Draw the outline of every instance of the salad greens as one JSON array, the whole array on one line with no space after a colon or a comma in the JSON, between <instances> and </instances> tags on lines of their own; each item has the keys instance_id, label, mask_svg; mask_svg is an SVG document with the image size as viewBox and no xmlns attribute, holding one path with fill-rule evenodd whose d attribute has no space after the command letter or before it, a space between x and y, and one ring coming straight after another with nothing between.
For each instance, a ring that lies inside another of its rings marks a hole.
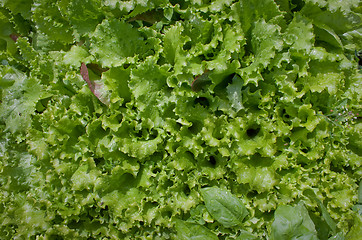
<instances>
[{"instance_id":1,"label":"salad greens","mask_svg":"<svg viewBox=\"0 0 362 240\"><path fill-rule=\"evenodd\" d=\"M196 1L138 0L125 1L105 0L14 1L0 0L0 239L303 239L359 239L362 233L362 131L361 112L362 80L361 67L362 45L362 5L360 0L246 0Z\"/></svg>"}]
</instances>

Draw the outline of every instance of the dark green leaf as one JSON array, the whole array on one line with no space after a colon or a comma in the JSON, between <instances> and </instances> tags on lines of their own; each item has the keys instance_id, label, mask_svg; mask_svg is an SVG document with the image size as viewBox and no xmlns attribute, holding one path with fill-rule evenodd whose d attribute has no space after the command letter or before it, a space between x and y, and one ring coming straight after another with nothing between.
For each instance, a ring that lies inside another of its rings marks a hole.
<instances>
[{"instance_id":1,"label":"dark green leaf","mask_svg":"<svg viewBox=\"0 0 362 240\"><path fill-rule=\"evenodd\" d=\"M232 227L237 225L241 225L243 220L248 214L248 212L241 200L235 196L230 193L229 191L223 190L217 187L209 187L201 189L201 194L205 202L206 207L210 214L220 223L226 227Z\"/></svg>"},{"instance_id":2,"label":"dark green leaf","mask_svg":"<svg viewBox=\"0 0 362 240\"><path fill-rule=\"evenodd\" d=\"M177 239L184 240L218 240L218 237L208 229L200 224L187 222L181 220L177 220L176 223Z\"/></svg>"},{"instance_id":3,"label":"dark green leaf","mask_svg":"<svg viewBox=\"0 0 362 240\"><path fill-rule=\"evenodd\" d=\"M271 240L279 240L302 239L316 240L318 239L314 224L309 215L307 210L301 201L299 204L293 207L291 206L279 206L275 212L274 221L272 224L271 233Z\"/></svg>"},{"instance_id":4,"label":"dark green leaf","mask_svg":"<svg viewBox=\"0 0 362 240\"><path fill-rule=\"evenodd\" d=\"M304 190L304 194L313 200L317 202L319 208L322 214L322 217L328 225L331 230L335 235L337 228L336 224L330 216L326 208L323 204L317 197L314 192L310 189L309 189L305 191Z\"/></svg>"},{"instance_id":5,"label":"dark green leaf","mask_svg":"<svg viewBox=\"0 0 362 240\"><path fill-rule=\"evenodd\" d=\"M361 205L362 203L362 182L361 180L359 184L358 195L358 201Z\"/></svg>"}]
</instances>

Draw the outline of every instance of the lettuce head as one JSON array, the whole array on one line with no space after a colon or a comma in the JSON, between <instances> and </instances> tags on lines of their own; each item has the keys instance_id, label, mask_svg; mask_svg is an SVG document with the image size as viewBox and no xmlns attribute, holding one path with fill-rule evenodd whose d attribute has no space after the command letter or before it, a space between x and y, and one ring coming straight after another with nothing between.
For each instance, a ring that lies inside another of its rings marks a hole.
<instances>
[{"instance_id":1,"label":"lettuce head","mask_svg":"<svg viewBox=\"0 0 362 240\"><path fill-rule=\"evenodd\" d=\"M0 239L279 239L359 239L362 233L362 137L361 107L362 85L361 63L362 49L362 6L360 0L265 0L175 1L159 0L131 1L70 0L48 1L43 0L15 1L1 0L0 8Z\"/></svg>"}]
</instances>

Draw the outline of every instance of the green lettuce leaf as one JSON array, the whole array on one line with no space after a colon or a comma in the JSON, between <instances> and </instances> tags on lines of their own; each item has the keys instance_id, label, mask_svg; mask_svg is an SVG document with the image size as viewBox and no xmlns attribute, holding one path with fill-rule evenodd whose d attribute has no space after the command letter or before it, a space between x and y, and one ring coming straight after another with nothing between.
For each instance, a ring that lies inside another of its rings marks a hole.
<instances>
[{"instance_id":1,"label":"green lettuce leaf","mask_svg":"<svg viewBox=\"0 0 362 240\"><path fill-rule=\"evenodd\" d=\"M235 239L240 240L253 240L258 238L254 235L246 231L241 231L240 235Z\"/></svg>"},{"instance_id":2,"label":"green lettuce leaf","mask_svg":"<svg viewBox=\"0 0 362 240\"><path fill-rule=\"evenodd\" d=\"M260 73L261 69L266 68L270 62L276 55L276 51L281 50L283 45L283 41L280 36L280 28L278 25L267 23L264 19L256 22L254 27L251 31L251 51L253 55L253 62L248 66L240 70L240 74L245 80L246 78L245 84L252 82L257 86L259 81L263 79Z\"/></svg>"},{"instance_id":3,"label":"green lettuce leaf","mask_svg":"<svg viewBox=\"0 0 362 240\"><path fill-rule=\"evenodd\" d=\"M346 236L346 238L344 239L350 240L354 239L358 239L362 233L362 217L359 215L358 215L354 217L354 224L351 229Z\"/></svg>"},{"instance_id":4,"label":"green lettuce leaf","mask_svg":"<svg viewBox=\"0 0 362 240\"><path fill-rule=\"evenodd\" d=\"M100 2L91 0L87 1L77 1L63 0L56 3L62 15L66 17L68 21L72 26L74 30L73 35L77 34L82 35L92 32L95 28L101 21L104 17L102 13L102 6Z\"/></svg>"},{"instance_id":5,"label":"green lettuce leaf","mask_svg":"<svg viewBox=\"0 0 362 240\"><path fill-rule=\"evenodd\" d=\"M292 0L193 1L140 0L120 1L109 0L11 1L2 0L0 5L0 165L0 239L281 239L359 239L361 226L361 201L359 185L361 177L361 99L361 5L358 1Z\"/></svg>"},{"instance_id":6,"label":"green lettuce leaf","mask_svg":"<svg viewBox=\"0 0 362 240\"><path fill-rule=\"evenodd\" d=\"M46 1L38 0L40 1L34 1L34 7L32 10L31 20L37 25L37 32L34 38L36 45L42 46L46 47L46 43L51 43L51 48L54 48L58 50L72 43L73 41L72 29L70 24L67 20L61 13L56 3L49 3Z\"/></svg>"},{"instance_id":7,"label":"green lettuce leaf","mask_svg":"<svg viewBox=\"0 0 362 240\"><path fill-rule=\"evenodd\" d=\"M27 131L30 127L32 122L32 115L35 114L37 104L40 100L49 96L45 91L45 88L34 78L28 77L18 70L10 68L2 72L2 80L9 83L13 82L11 86L6 88L2 96L2 102L0 112L1 120L5 122L5 131L9 131L13 134L17 134L18 140L22 140L25 136Z\"/></svg>"},{"instance_id":8,"label":"green lettuce leaf","mask_svg":"<svg viewBox=\"0 0 362 240\"><path fill-rule=\"evenodd\" d=\"M135 61L136 54L141 56L148 50L144 40L140 33L137 29L133 28L131 24L115 19L106 20L99 24L96 28L91 37L90 51L98 60L102 65L104 67L120 66L126 63L131 63Z\"/></svg>"},{"instance_id":9,"label":"green lettuce leaf","mask_svg":"<svg viewBox=\"0 0 362 240\"><path fill-rule=\"evenodd\" d=\"M19 1L15 1L17 2L7 0L3 0L2 2L1 0L1 6L6 8L8 9L15 14L21 14L24 18L29 19L31 15L31 10L30 12L33 2L34 1L24 1L26 0Z\"/></svg>"},{"instance_id":10,"label":"green lettuce leaf","mask_svg":"<svg viewBox=\"0 0 362 240\"><path fill-rule=\"evenodd\" d=\"M281 15L281 13L278 8L277 4L273 0L261 1L263 0L250 1L244 0L246 1L241 1L236 3L232 5L232 10L231 19L238 21L242 24L243 29L245 34L246 32L249 36L249 32L252 28L254 22L259 19L265 19L265 22L272 20Z\"/></svg>"}]
</instances>

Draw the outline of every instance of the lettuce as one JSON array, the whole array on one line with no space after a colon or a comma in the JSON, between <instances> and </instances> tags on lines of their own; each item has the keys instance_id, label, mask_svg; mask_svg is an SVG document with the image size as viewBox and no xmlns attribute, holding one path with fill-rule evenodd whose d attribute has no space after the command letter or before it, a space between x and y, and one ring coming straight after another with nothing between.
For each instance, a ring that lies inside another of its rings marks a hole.
<instances>
[{"instance_id":1,"label":"lettuce","mask_svg":"<svg viewBox=\"0 0 362 240\"><path fill-rule=\"evenodd\" d=\"M0 173L0 239L358 239L361 234L361 181L362 176L361 135L361 51L362 7L360 1L291 0L153 1L132 1L64 0L53 2L36 0L32 1L0 1Z\"/></svg>"}]
</instances>

